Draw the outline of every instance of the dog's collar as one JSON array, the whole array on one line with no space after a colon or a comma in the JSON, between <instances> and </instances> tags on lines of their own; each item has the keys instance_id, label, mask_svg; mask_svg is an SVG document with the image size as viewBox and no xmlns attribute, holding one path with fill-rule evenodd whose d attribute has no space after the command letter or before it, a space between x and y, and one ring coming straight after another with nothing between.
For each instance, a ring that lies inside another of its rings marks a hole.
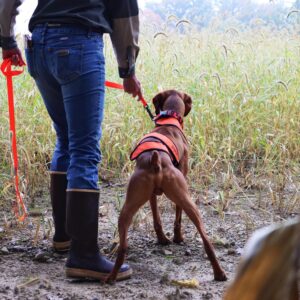
<instances>
[{"instance_id":1,"label":"dog's collar","mask_svg":"<svg viewBox=\"0 0 300 300\"><path fill-rule=\"evenodd\" d=\"M180 124L178 120L176 118L172 117L169 117L165 118L161 118L155 121L156 128L157 127L162 126L173 126L177 128L183 133L183 124Z\"/></svg>"},{"instance_id":2,"label":"dog's collar","mask_svg":"<svg viewBox=\"0 0 300 300\"><path fill-rule=\"evenodd\" d=\"M154 119L155 122L160 119L163 118L169 118L171 117L177 119L180 124L180 125L183 129L183 118L176 112L171 110L167 110L165 111L161 111Z\"/></svg>"}]
</instances>

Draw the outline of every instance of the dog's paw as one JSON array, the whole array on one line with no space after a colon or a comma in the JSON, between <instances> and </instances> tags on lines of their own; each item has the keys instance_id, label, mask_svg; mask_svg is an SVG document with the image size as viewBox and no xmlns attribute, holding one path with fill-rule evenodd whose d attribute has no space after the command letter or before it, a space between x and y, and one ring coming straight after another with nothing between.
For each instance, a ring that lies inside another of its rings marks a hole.
<instances>
[{"instance_id":1,"label":"dog's paw","mask_svg":"<svg viewBox=\"0 0 300 300\"><path fill-rule=\"evenodd\" d=\"M173 241L173 242L177 244L181 244L184 243L184 238L181 236L174 236Z\"/></svg>"},{"instance_id":2,"label":"dog's paw","mask_svg":"<svg viewBox=\"0 0 300 300\"><path fill-rule=\"evenodd\" d=\"M228 279L224 271L220 272L219 271L216 275L216 272L214 275L214 280L217 281L227 281Z\"/></svg>"},{"instance_id":3,"label":"dog's paw","mask_svg":"<svg viewBox=\"0 0 300 300\"><path fill-rule=\"evenodd\" d=\"M116 280L115 276L114 276L111 274L105 278L104 283L112 285L116 282Z\"/></svg>"},{"instance_id":4,"label":"dog's paw","mask_svg":"<svg viewBox=\"0 0 300 300\"><path fill-rule=\"evenodd\" d=\"M171 242L168 238L164 236L165 237L157 237L157 241L159 245L167 245L171 244Z\"/></svg>"}]
</instances>

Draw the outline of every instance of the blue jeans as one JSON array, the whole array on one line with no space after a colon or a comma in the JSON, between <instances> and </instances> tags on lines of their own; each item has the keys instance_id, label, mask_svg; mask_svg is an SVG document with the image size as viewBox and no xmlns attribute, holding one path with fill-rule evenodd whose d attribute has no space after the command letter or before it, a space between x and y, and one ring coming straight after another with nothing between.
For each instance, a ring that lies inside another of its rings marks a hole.
<instances>
[{"instance_id":1,"label":"blue jeans","mask_svg":"<svg viewBox=\"0 0 300 300\"><path fill-rule=\"evenodd\" d=\"M103 118L105 85L105 62L103 54L103 41L101 33L92 32L82 27L74 25L36 25L32 34L32 47L26 50L26 56L29 74L34 78L53 123L56 133L56 144L51 163L50 172L67 173L68 189L77 189L98 190L98 164L101 158L100 146L101 130L101 125Z\"/></svg>"}]
</instances>

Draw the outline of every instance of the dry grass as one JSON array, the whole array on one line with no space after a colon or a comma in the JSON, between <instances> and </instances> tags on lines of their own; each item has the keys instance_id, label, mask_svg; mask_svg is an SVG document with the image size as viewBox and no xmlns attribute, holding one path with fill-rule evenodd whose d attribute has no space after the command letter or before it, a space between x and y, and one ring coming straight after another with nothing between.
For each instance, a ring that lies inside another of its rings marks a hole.
<instances>
[{"instance_id":1,"label":"dry grass","mask_svg":"<svg viewBox=\"0 0 300 300\"><path fill-rule=\"evenodd\" d=\"M275 32L265 28L242 32L235 28L219 33L211 31L196 32L189 24L180 24L187 29L185 34L179 33L178 27L168 27L165 31L156 32L150 27L145 27L141 39L141 51L138 62L138 76L143 85L145 98L150 102L152 97L160 90L176 88L193 96L193 109L185 122L185 129L190 142L190 179L192 187L197 188L216 186L220 188L220 210L226 209L234 196L235 191L246 188L266 189L270 192L270 198L279 208L292 202L299 205L299 188L297 181L299 170L300 144L299 132L300 126L300 114L299 85L300 78L299 41L295 33L284 30ZM46 173L54 142L54 133L40 96L31 78L26 74L15 79L16 101L16 111L22 190L31 199L48 181ZM107 90L105 120L103 126L103 136L101 144L103 158L100 175L103 180L118 176L126 179L133 167L128 157L133 145L143 134L152 128L151 121L143 110L142 105L119 91ZM5 199L12 197L7 107L4 80L1 75L0 82L1 107L0 118L0 186L0 198ZM113 53L107 38L106 43L107 79L118 81ZM293 189L292 198L280 197L280 193Z\"/></svg>"}]
</instances>

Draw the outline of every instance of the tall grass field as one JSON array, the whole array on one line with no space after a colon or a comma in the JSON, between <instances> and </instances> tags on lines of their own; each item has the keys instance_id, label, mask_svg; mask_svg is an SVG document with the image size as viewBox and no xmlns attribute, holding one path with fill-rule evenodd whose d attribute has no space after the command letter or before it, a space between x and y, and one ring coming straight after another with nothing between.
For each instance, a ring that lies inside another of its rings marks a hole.
<instances>
[{"instance_id":1,"label":"tall grass field","mask_svg":"<svg viewBox=\"0 0 300 300\"><path fill-rule=\"evenodd\" d=\"M229 27L220 32L210 29L199 32L189 24L184 22L177 26L167 26L164 31L159 31L147 26L143 29L140 40L141 49L137 64L137 75L142 84L145 97L150 104L153 96L160 91L167 89L178 89L193 96L193 109L184 122L185 132L190 144L189 183L192 188L203 189L214 187L222 192L223 202L227 191L250 189L266 190L270 193L272 201L277 201L276 192L292 189L297 192L286 201L299 202L300 120L300 43L297 31L284 29L275 31L266 27L244 30ZM30 203L39 192L47 187L48 181L47 171L55 140L55 135L43 103L35 84L25 70L24 74L14 79L16 123L20 166L19 172L21 189L26 201ZM106 89L105 119L103 123L103 136L101 142L102 162L99 168L99 180L121 180L125 183L135 164L129 161L130 151L138 139L153 128L153 124L140 103L118 90ZM14 197L12 165L10 146L9 126L5 78L0 75L0 203L7 203ZM108 80L121 82L117 75L117 67L109 39L105 37L105 51Z\"/></svg>"}]
</instances>

